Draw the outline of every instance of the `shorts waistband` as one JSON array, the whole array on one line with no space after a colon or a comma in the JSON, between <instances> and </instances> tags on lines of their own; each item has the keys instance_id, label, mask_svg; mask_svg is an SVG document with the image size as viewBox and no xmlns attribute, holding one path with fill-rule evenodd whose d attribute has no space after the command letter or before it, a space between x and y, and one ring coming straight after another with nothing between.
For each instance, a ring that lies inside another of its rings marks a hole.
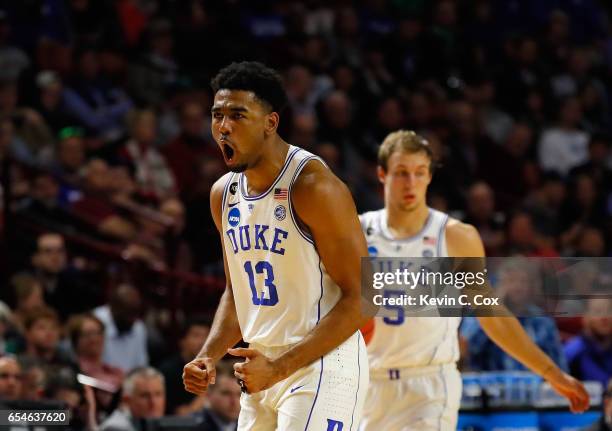
<instances>
[{"instance_id":1,"label":"shorts waistband","mask_svg":"<svg viewBox=\"0 0 612 431\"><path fill-rule=\"evenodd\" d=\"M456 363L447 363L443 364L398 368L391 368L370 370L370 378L377 380L398 380L406 378L427 376L428 375L436 374L442 371L448 371L457 370Z\"/></svg>"}]
</instances>

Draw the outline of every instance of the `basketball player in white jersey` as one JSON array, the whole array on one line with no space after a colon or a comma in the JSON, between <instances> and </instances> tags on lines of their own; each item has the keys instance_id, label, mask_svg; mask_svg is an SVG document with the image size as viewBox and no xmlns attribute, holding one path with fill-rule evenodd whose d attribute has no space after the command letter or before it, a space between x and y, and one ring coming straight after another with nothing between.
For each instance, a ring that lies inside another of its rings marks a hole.
<instances>
[{"instance_id":1,"label":"basketball player in white jersey","mask_svg":"<svg viewBox=\"0 0 612 431\"><path fill-rule=\"evenodd\" d=\"M247 359L235 366L235 373L243 389L238 430L297 430L348 431L357 429L368 384L367 352L359 328L363 322L360 300L360 256L367 256L367 248L350 192L319 158L286 142L278 135L279 113L286 100L280 77L272 70L257 62L232 63L221 70L212 83L215 94L212 110L212 132L230 171L214 184L211 193L211 210L222 239L227 286L216 313L209 337L196 359L184 367L184 384L189 393L202 394L215 379L215 363L227 353ZM232 348L241 338L249 344L249 348Z\"/></svg>"},{"instance_id":2,"label":"basketball player in white jersey","mask_svg":"<svg viewBox=\"0 0 612 431\"><path fill-rule=\"evenodd\" d=\"M461 394L461 378L455 364L459 357L458 335L459 317L406 317L399 309L395 315L374 318L363 330L367 340L371 380L360 431L456 430ZM371 255L382 257L484 257L484 250L479 234L473 226L465 224L427 206L426 193L432 174L432 152L426 140L411 131L397 131L387 136L379 149L378 176L384 187L385 209L362 214L360 218ZM533 343L515 317L485 317L478 319L484 330L491 339L509 354L549 382L556 391L569 399L572 411L584 411L588 406L588 396L581 383L563 372Z\"/></svg>"}]
</instances>

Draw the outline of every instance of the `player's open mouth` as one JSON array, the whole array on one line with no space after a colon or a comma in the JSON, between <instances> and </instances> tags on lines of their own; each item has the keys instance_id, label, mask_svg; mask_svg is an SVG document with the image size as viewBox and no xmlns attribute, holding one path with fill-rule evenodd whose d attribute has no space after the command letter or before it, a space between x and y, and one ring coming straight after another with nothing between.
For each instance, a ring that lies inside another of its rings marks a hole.
<instances>
[{"instance_id":1,"label":"player's open mouth","mask_svg":"<svg viewBox=\"0 0 612 431\"><path fill-rule=\"evenodd\" d=\"M234 150L227 144L223 144L222 148L223 150L223 152L227 161L231 161L234 155Z\"/></svg>"}]
</instances>

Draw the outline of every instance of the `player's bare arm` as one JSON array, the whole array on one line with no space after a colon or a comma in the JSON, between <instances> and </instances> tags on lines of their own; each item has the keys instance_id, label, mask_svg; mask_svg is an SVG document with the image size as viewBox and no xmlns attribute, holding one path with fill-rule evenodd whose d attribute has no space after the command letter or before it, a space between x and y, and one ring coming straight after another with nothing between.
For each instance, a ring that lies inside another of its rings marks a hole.
<instances>
[{"instance_id":1,"label":"player's bare arm","mask_svg":"<svg viewBox=\"0 0 612 431\"><path fill-rule=\"evenodd\" d=\"M359 222L355 206L348 188L330 171L319 163L310 161L304 169L292 189L293 204L299 218L309 229L313 237L317 250L328 273L341 290L341 297L334 307L305 338L272 362L253 349L233 349L231 353L249 358L249 362L238 364L236 375L245 381L249 392L256 392L267 388L328 353L356 332L364 321L361 314L360 289L360 258L367 255L367 247Z\"/></svg>"},{"instance_id":2,"label":"player's bare arm","mask_svg":"<svg viewBox=\"0 0 612 431\"><path fill-rule=\"evenodd\" d=\"M189 392L199 395L206 391L208 384L215 384L215 363L225 355L228 348L233 346L242 338L235 307L232 290L232 286L226 259L225 250L222 246L224 266L226 278L226 288L222 296L214 318L210 333L202 349L194 360L185 365L183 375L185 389ZM223 189L227 180L227 174L215 182L211 190L210 197L211 212L216 226L221 235L221 210Z\"/></svg>"},{"instance_id":3,"label":"player's bare arm","mask_svg":"<svg viewBox=\"0 0 612 431\"><path fill-rule=\"evenodd\" d=\"M556 391L570 401L570 407L573 412L580 412L586 410L589 405L589 397L581 383L561 370L531 339L525 331L519 321L506 309L501 309L498 305L495 311L507 315L503 317L479 317L479 323L488 337L507 353L528 368L549 382ZM451 219L447 225L446 236L449 257L485 257L484 248L479 233L473 226Z\"/></svg>"}]
</instances>

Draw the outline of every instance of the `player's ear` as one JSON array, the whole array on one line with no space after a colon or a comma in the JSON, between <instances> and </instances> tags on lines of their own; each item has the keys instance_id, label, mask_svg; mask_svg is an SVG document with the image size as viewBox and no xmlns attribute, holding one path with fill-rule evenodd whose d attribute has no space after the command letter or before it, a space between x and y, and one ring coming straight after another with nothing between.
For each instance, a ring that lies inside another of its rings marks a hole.
<instances>
[{"instance_id":1,"label":"player's ear","mask_svg":"<svg viewBox=\"0 0 612 431\"><path fill-rule=\"evenodd\" d=\"M379 165L378 167L377 165L377 176L378 178L380 183L385 184L386 174L385 170Z\"/></svg>"},{"instance_id":2,"label":"player's ear","mask_svg":"<svg viewBox=\"0 0 612 431\"><path fill-rule=\"evenodd\" d=\"M280 118L277 112L271 112L266 116L265 133L268 136L274 134L279 126Z\"/></svg>"}]
</instances>

